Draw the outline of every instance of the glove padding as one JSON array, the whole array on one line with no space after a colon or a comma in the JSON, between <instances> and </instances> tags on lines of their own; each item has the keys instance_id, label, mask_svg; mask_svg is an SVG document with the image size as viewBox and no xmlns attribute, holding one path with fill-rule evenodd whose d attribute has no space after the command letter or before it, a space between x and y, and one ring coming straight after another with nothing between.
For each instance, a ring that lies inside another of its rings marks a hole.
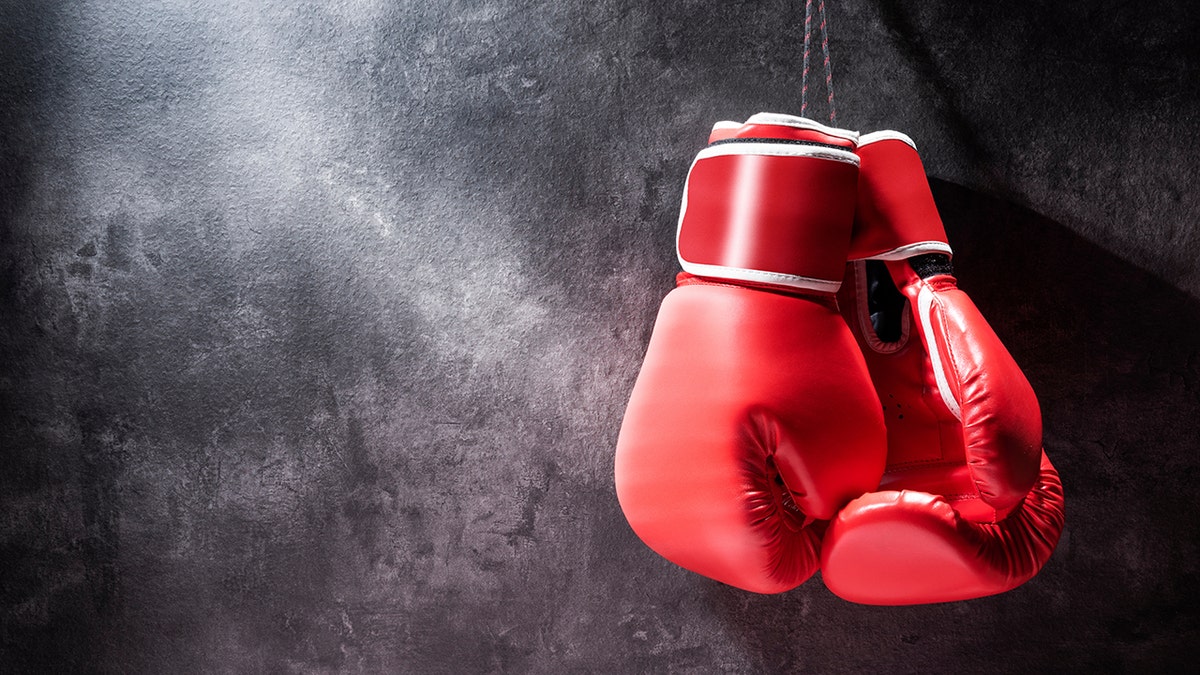
<instances>
[{"instance_id":1,"label":"glove padding","mask_svg":"<svg viewBox=\"0 0 1200 675\"><path fill-rule=\"evenodd\" d=\"M863 137L855 241L839 297L840 308L862 350L883 410L888 437L888 464L878 490L851 501L828 527L822 547L822 576L829 589L845 599L866 604L899 605L960 600L1000 593L1020 585L1036 574L1052 554L1064 526L1063 490L1057 473L1042 449L1041 416L1035 395L1020 368L953 277L944 231L912 140L893 131Z\"/></svg>"},{"instance_id":2,"label":"glove padding","mask_svg":"<svg viewBox=\"0 0 1200 675\"><path fill-rule=\"evenodd\" d=\"M852 153L857 135L790 116L759 114L743 124L717 125L709 146L699 153L686 182L677 237L677 252L684 272L663 302L617 441L614 473L617 496L631 528L654 551L679 566L739 588L762 593L781 592L801 584L816 571L826 522L846 503L878 485L887 453L883 420L864 360L836 305L854 217L858 158Z\"/></svg>"},{"instance_id":3,"label":"glove padding","mask_svg":"<svg viewBox=\"0 0 1200 675\"><path fill-rule=\"evenodd\" d=\"M996 594L1016 587L1033 577L1051 556L1063 527L1063 494L1059 475L1043 452L1037 479L1020 506L1006 518L996 523L977 523L964 518L940 495L906 490L869 493L851 502L829 527L822 556L823 579L837 595L856 602L880 605L901 605L953 601Z\"/></svg>"}]
</instances>

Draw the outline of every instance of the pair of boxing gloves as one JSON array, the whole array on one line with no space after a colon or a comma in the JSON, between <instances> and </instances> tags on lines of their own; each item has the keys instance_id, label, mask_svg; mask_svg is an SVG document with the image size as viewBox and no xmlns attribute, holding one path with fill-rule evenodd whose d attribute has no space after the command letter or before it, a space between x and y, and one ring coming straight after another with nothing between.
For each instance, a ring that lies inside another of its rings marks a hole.
<instances>
[{"instance_id":1,"label":"pair of boxing gloves","mask_svg":"<svg viewBox=\"0 0 1200 675\"><path fill-rule=\"evenodd\" d=\"M720 122L689 170L677 232L677 252L683 271L662 305L621 429L614 462L617 496L631 528L653 551L686 569L751 592L774 593L797 587L820 569L826 586L843 599L866 604L897 605L963 600L1007 591L1035 576L1050 556L1064 527L1063 496L1059 476L1042 449L1040 407L1025 376L952 275L951 252L916 147L906 135L889 131L860 135L797 117L762 113L743 123Z\"/></svg>"}]
</instances>

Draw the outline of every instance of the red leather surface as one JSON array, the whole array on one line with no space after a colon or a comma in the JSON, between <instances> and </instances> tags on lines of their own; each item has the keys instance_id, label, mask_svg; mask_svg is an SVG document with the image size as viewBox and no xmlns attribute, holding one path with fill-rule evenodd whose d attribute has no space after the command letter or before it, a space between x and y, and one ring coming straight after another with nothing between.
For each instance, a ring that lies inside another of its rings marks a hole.
<instances>
[{"instance_id":1,"label":"red leather surface","mask_svg":"<svg viewBox=\"0 0 1200 675\"><path fill-rule=\"evenodd\" d=\"M1027 494L1021 507L1005 520L993 524L972 522L962 517L940 496L923 492L891 490L871 493L851 502L829 526L822 557L823 580L834 593L847 600L866 604L899 605L953 601L992 595L1013 589L1034 576L1051 556L1064 525L1063 492L1057 471L1043 452L1034 488Z\"/></svg>"},{"instance_id":2,"label":"red leather surface","mask_svg":"<svg viewBox=\"0 0 1200 675\"><path fill-rule=\"evenodd\" d=\"M947 242L942 222L936 208L919 154L913 147L898 139L887 139L867 144L859 149L860 166L856 220L849 259L862 259L876 256L903 246L926 241Z\"/></svg>"},{"instance_id":3,"label":"red leather surface","mask_svg":"<svg viewBox=\"0 0 1200 675\"><path fill-rule=\"evenodd\" d=\"M853 217L857 168L851 163L812 157L745 155L721 155L697 160L688 178L685 212L679 230L678 247L681 258L691 263L761 271L839 282L849 243Z\"/></svg>"},{"instance_id":4,"label":"red leather surface","mask_svg":"<svg viewBox=\"0 0 1200 675\"><path fill-rule=\"evenodd\" d=\"M886 458L885 429L866 366L825 285L816 284L824 293L801 294L794 285L782 293L775 283L780 277L821 279L835 287L840 283L853 220L857 167L842 150L784 143L730 144L706 151L690 170L678 235L679 256L690 273L693 265L707 265L700 277L685 273L663 303L618 438L615 466L616 493L631 527L651 549L680 566L739 588L765 593L792 589L816 572L824 526L848 501L877 486ZM822 141L826 133L780 125L747 124L732 132L740 137ZM713 135L724 137L731 130L724 124Z\"/></svg>"},{"instance_id":5,"label":"red leather surface","mask_svg":"<svg viewBox=\"0 0 1200 675\"><path fill-rule=\"evenodd\" d=\"M850 262L837 300L863 353L886 419L888 442L887 468L877 491L857 499L840 512L827 531L822 550L823 580L834 593L848 600L870 604L899 605L968 599L1010 590L1037 574L1052 553L1064 526L1064 504L1060 478L1043 451L1040 409L1028 380L972 302L948 273L921 279L905 259L886 262L888 273L907 300L901 340L885 344L876 337L868 316L866 263ZM882 140L861 148L862 171L852 259L928 241L946 241L916 150L901 140Z\"/></svg>"},{"instance_id":6,"label":"red leather surface","mask_svg":"<svg viewBox=\"0 0 1200 675\"><path fill-rule=\"evenodd\" d=\"M888 441L888 463L878 491L851 502L829 527L823 544L822 577L829 588L845 599L868 604L912 604L967 599L1009 590L1034 576L1051 554L1063 528L1063 498L1058 476L1042 451L1040 410L1028 381L968 297L949 274L920 279L905 262L887 262L891 276L908 299L908 338L897 343L884 344L875 339L865 309L865 277L862 263L851 263L837 300L862 351L884 412ZM930 354L931 340L939 355L946 381L961 412L961 423L943 399ZM918 311L921 289L931 294L927 332Z\"/></svg>"},{"instance_id":7,"label":"red leather surface","mask_svg":"<svg viewBox=\"0 0 1200 675\"><path fill-rule=\"evenodd\" d=\"M898 345L871 346L869 339L873 334L865 302L866 281L861 263L847 265L847 276L837 296L839 306L862 351L880 401L888 436L888 467L878 489L905 489L935 492L944 495L960 509L980 519L989 518L990 508L978 501L978 493L967 470L961 425L943 402L926 351L920 346L919 319L911 310L908 317L908 336L899 350L893 351Z\"/></svg>"},{"instance_id":8,"label":"red leather surface","mask_svg":"<svg viewBox=\"0 0 1200 675\"><path fill-rule=\"evenodd\" d=\"M978 499L991 508L971 515L973 520L993 522L1003 519L1018 505L1032 487L1039 471L1042 431L1040 410L1034 393L1024 374L968 296L958 289L953 276L941 275L922 280L903 262L888 263L889 271L907 283L903 288L911 307L917 307L917 297L922 287L930 289L932 300L930 314L932 334L917 330L928 356L928 340L937 340L937 348L955 398L961 406L961 424L951 424L962 436L963 457Z\"/></svg>"},{"instance_id":9,"label":"red leather surface","mask_svg":"<svg viewBox=\"0 0 1200 675\"><path fill-rule=\"evenodd\" d=\"M665 298L618 439L615 472L617 495L632 529L656 552L680 566L737 587L761 593L781 592L804 582L817 568L823 523L848 501L877 485L884 463L884 431L880 411L865 365L847 327L830 303L792 295L692 280Z\"/></svg>"}]
</instances>

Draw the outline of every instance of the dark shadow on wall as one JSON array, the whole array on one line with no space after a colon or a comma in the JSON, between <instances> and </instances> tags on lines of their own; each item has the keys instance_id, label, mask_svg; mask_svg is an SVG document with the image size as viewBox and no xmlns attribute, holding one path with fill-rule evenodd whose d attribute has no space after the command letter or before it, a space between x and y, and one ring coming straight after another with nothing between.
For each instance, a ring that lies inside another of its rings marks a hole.
<instances>
[{"instance_id":1,"label":"dark shadow on wall","mask_svg":"<svg viewBox=\"0 0 1200 675\"><path fill-rule=\"evenodd\" d=\"M939 64L929 41L923 34L911 10L900 3L890 2L878 2L880 18L891 36L894 46L919 76L918 80L925 87L924 98L931 103L955 135L955 147L961 148L972 165L980 165L990 158L977 130L968 115L964 113L961 97L960 88L955 87ZM986 12L979 12L975 20L985 17Z\"/></svg>"},{"instance_id":2,"label":"dark shadow on wall","mask_svg":"<svg viewBox=\"0 0 1200 675\"><path fill-rule=\"evenodd\" d=\"M969 602L902 608L855 606L833 596L816 577L795 591L778 596L756 596L697 578L695 586L761 670L801 669L816 672L892 670L923 672L953 664L971 664L974 672L1034 672L1062 666L1073 670L1132 671L1194 664L1200 656L1198 550L1200 503L1194 496L1200 465L1200 302L1038 214L950 183L935 181L933 187L953 246L959 280L1028 374L1043 407L1046 447L1063 476L1067 499L1067 527L1056 553L1038 578L1008 594Z\"/></svg>"}]
</instances>

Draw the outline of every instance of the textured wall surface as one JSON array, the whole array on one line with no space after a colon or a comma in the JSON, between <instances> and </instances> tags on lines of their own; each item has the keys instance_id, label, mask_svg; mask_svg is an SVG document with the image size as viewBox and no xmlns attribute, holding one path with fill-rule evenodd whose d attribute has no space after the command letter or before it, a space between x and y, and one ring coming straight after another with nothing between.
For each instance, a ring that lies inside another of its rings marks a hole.
<instances>
[{"instance_id":1,"label":"textured wall surface","mask_svg":"<svg viewBox=\"0 0 1200 675\"><path fill-rule=\"evenodd\" d=\"M1026 370L1043 403L1047 444L1067 487L1067 531L1047 569L1032 582L1002 597L904 609L851 606L814 580L780 596L751 596L675 568L648 551L627 528L614 497L611 460L619 424L660 300L674 276L673 231L684 174L714 120L799 110L801 3L564 1L258 3L98 1L0 4L0 670L79 672L740 672L1144 670L1200 660L1200 499L1200 162L1200 14L1186 2L830 2L839 123L858 129L901 128L919 142L954 245L961 280Z\"/></svg>"}]
</instances>

